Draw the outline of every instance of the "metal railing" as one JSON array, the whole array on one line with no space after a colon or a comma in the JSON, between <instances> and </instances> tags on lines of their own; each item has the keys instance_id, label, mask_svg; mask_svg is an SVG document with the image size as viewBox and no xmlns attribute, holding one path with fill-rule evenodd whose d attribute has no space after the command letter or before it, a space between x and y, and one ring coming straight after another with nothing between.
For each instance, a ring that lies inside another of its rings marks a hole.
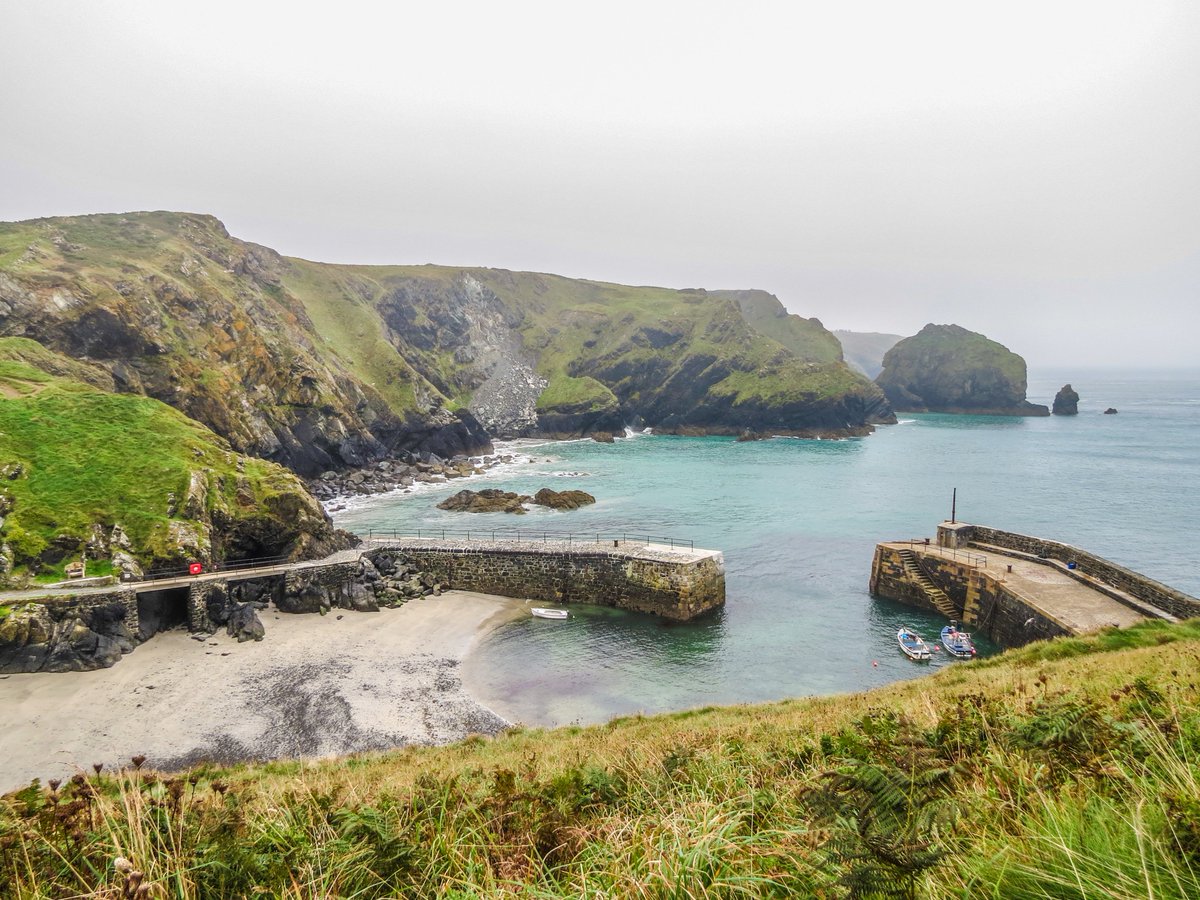
<instances>
[{"instance_id":1,"label":"metal railing","mask_svg":"<svg viewBox=\"0 0 1200 900\"><path fill-rule=\"evenodd\" d=\"M433 540L540 542L544 543L555 542L590 544L605 544L616 541L616 546L632 544L643 546L650 544L667 545L673 549L680 548L695 549L693 540L662 536L621 533L587 532L558 532L535 530L506 530L484 529L475 530L419 529L409 531L372 529L365 534L358 535L369 541L410 539Z\"/></svg>"},{"instance_id":2,"label":"metal railing","mask_svg":"<svg viewBox=\"0 0 1200 900\"><path fill-rule=\"evenodd\" d=\"M940 556L948 557L956 561L962 561L974 568L987 568L987 556L953 548L945 548L927 539L904 539L893 543L902 544L907 543L911 548L937 552Z\"/></svg>"},{"instance_id":3,"label":"metal railing","mask_svg":"<svg viewBox=\"0 0 1200 900\"><path fill-rule=\"evenodd\" d=\"M203 570L199 574L211 574L217 572L226 572L262 568L285 564L291 561L288 556L273 556L239 560L226 560L214 563L205 564ZM167 580L191 574L190 565L179 568L165 569L156 569L145 573L140 582Z\"/></svg>"}]
</instances>

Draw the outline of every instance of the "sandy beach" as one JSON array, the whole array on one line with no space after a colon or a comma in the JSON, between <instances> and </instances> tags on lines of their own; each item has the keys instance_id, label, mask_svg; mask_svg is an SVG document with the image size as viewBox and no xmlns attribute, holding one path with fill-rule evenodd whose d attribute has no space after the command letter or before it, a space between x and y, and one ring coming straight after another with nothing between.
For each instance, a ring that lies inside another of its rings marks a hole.
<instances>
[{"instance_id":1,"label":"sandy beach","mask_svg":"<svg viewBox=\"0 0 1200 900\"><path fill-rule=\"evenodd\" d=\"M448 743L474 733L495 733L508 723L467 695L460 676L460 664L483 634L524 612L523 601L455 590L370 614L336 610L326 615L288 615L269 608L259 613L267 630L264 641L239 644L222 633L199 642L182 630L159 634L108 669L54 674L40 673L0 676L0 792L22 787L33 778L63 777L98 763L127 765L134 754L147 756L147 766L169 770L207 759L222 762L330 755L404 745Z\"/></svg>"}]
</instances>

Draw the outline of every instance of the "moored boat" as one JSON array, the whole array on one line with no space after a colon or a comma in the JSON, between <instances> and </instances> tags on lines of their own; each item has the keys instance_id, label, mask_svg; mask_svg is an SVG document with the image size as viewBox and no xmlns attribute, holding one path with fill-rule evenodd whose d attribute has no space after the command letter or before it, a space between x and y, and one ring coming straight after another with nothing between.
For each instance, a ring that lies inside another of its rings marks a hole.
<instances>
[{"instance_id":1,"label":"moored boat","mask_svg":"<svg viewBox=\"0 0 1200 900\"><path fill-rule=\"evenodd\" d=\"M929 660L932 654L928 645L917 633L906 627L901 627L896 635L901 650L910 658L916 660Z\"/></svg>"},{"instance_id":2,"label":"moored boat","mask_svg":"<svg viewBox=\"0 0 1200 900\"><path fill-rule=\"evenodd\" d=\"M549 608L531 607L530 610L533 616L550 619L564 620L568 618L568 610Z\"/></svg>"},{"instance_id":3,"label":"moored boat","mask_svg":"<svg viewBox=\"0 0 1200 900\"><path fill-rule=\"evenodd\" d=\"M941 630L941 641L946 650L956 657L963 658L970 658L976 655L976 649L969 633L957 630L956 625L952 623Z\"/></svg>"}]
</instances>

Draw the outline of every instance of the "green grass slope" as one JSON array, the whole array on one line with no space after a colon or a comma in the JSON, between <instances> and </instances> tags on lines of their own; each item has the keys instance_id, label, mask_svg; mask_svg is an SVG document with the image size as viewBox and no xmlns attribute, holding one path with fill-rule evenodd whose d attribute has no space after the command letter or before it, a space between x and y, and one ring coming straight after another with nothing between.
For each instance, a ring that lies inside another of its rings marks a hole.
<instances>
[{"instance_id":1,"label":"green grass slope","mask_svg":"<svg viewBox=\"0 0 1200 900\"><path fill-rule=\"evenodd\" d=\"M1153 621L1125 631L1041 644L861 694L615 720L608 725L547 731L514 729L498 738L328 761L198 769L170 777L134 770L9 794L0 805L0 879L11 896L113 895L139 880L173 896L394 897L560 897L1085 898L1182 900L1200 895L1200 720L1195 674L1200 656L1200 621L1175 625Z\"/></svg>"},{"instance_id":2,"label":"green grass slope","mask_svg":"<svg viewBox=\"0 0 1200 900\"><path fill-rule=\"evenodd\" d=\"M64 563L77 558L97 525L107 534L119 523L129 538L134 556L149 565L193 556L256 555L294 550L303 530L322 535L330 530L319 510L296 478L276 464L237 455L210 430L155 399L104 391L105 371L62 357L25 338L0 338L0 458L6 466L0 485L0 503L7 511L0 534L18 571L61 574ZM205 540L201 547L182 548L177 539L180 525ZM203 490L189 506L188 500L194 476ZM92 551L97 574L105 567ZM266 547L251 535L266 538Z\"/></svg>"},{"instance_id":3,"label":"green grass slope","mask_svg":"<svg viewBox=\"0 0 1200 900\"><path fill-rule=\"evenodd\" d=\"M398 450L431 449L442 454L483 449L487 439L466 415L482 386L488 403L545 380L545 392L526 398L536 409L544 432L575 431L603 424L610 428L638 418L658 427L733 432L749 427L859 431L890 416L880 390L843 364L837 340L816 321L788 314L774 297L761 291L668 290L493 269L422 266L341 266L282 258L272 250L232 238L212 216L151 211L0 223L0 335L27 336L70 358L93 361L106 370L119 390L159 398L228 439L236 450L283 463L303 474L370 462ZM525 367L530 377L503 383L488 380L511 361Z\"/></svg>"},{"instance_id":4,"label":"green grass slope","mask_svg":"<svg viewBox=\"0 0 1200 900\"><path fill-rule=\"evenodd\" d=\"M1024 359L997 342L957 325L928 324L916 335L899 342L884 355L882 371L875 380L898 410L1021 415L1049 415L1048 408L1026 402L1027 372Z\"/></svg>"},{"instance_id":5,"label":"green grass slope","mask_svg":"<svg viewBox=\"0 0 1200 900\"><path fill-rule=\"evenodd\" d=\"M488 327L519 334L519 351L548 385L536 402L544 431L573 431L582 421L618 426L622 417L665 428L684 427L730 432L751 426L845 428L889 418L878 389L842 363L839 343L819 322L787 314L778 300L765 292L685 290L631 286L508 270L427 266L333 266L294 260L283 282L305 306L312 321L331 323L323 332L338 354L350 358L363 347L404 344L403 354L450 403L466 405L486 374L478 367L478 346L489 339ZM373 322L366 310L372 305L379 315Z\"/></svg>"}]
</instances>

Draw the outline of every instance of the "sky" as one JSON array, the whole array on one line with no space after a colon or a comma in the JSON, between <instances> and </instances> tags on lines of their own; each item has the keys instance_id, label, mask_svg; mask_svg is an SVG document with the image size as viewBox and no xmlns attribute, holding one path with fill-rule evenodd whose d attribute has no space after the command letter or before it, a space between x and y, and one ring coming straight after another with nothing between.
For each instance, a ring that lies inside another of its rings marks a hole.
<instances>
[{"instance_id":1,"label":"sky","mask_svg":"<svg viewBox=\"0 0 1200 900\"><path fill-rule=\"evenodd\" d=\"M157 208L212 213L235 235L295 256L330 262L480 265L669 287L762 288L831 328L913 334L928 322L956 323L999 340L1037 366L1196 366L1200 315L1200 3L1163 0L951 2L591 3L141 2L0 0L0 220Z\"/></svg>"}]
</instances>

